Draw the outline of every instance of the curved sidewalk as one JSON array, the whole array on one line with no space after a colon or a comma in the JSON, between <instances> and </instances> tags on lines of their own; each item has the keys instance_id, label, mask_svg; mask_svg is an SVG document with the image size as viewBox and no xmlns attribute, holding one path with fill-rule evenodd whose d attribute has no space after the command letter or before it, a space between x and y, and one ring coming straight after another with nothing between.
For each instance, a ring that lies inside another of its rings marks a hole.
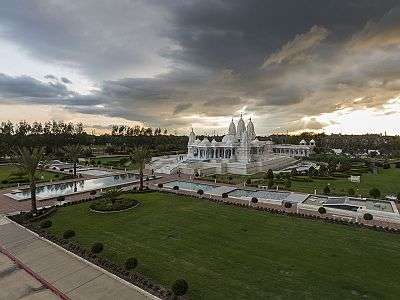
<instances>
[{"instance_id":1,"label":"curved sidewalk","mask_svg":"<svg viewBox=\"0 0 400 300\"><path fill-rule=\"evenodd\" d=\"M39 237L33 233L8 220L0 215L0 245L13 256L34 272L38 277L43 279L51 285L71 299L119 299L117 300L130 299L159 299L151 295L135 286L116 277L106 271L83 260L67 252L55 245Z\"/></svg>"}]
</instances>

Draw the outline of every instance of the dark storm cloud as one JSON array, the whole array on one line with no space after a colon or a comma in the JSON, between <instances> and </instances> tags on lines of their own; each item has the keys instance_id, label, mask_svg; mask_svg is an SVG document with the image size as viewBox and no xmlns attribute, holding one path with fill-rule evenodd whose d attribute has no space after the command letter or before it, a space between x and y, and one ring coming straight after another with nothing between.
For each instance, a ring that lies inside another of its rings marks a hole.
<instances>
[{"instance_id":1,"label":"dark storm cloud","mask_svg":"<svg viewBox=\"0 0 400 300\"><path fill-rule=\"evenodd\" d=\"M28 77L12 78L3 75L5 83L0 83L0 95L4 98L50 104L58 103L75 111L141 120L155 126L162 124L179 127L190 126L191 116L206 116L219 117L237 114L240 109L260 116L261 127L282 126L292 127L305 125L299 121L305 115L311 116L348 106L373 106L380 105L399 93L398 71L400 67L398 10L393 8L398 0L356 0L348 1L292 0L274 1L270 0L228 1L219 0L165 1L88 1L70 3L35 1L6 1L2 3L0 13L1 37L19 45L35 57L47 62L66 65L81 71L98 83L98 89L87 96L70 92L67 87L71 82L65 77L58 78L45 77L54 81L46 84ZM307 124L313 129L323 124L314 119ZM24 85L12 85L11 81L23 81ZM363 101L353 103L357 97L363 97ZM146 73L153 74L152 78L144 77Z\"/></svg>"},{"instance_id":2,"label":"dark storm cloud","mask_svg":"<svg viewBox=\"0 0 400 300\"><path fill-rule=\"evenodd\" d=\"M188 109L193 106L192 105L191 103L181 103L183 104L179 104L175 106L173 114L175 115Z\"/></svg>"},{"instance_id":3,"label":"dark storm cloud","mask_svg":"<svg viewBox=\"0 0 400 300\"><path fill-rule=\"evenodd\" d=\"M72 83L69 79L65 77L61 77L60 79L63 83L67 84L71 84Z\"/></svg>"},{"instance_id":4,"label":"dark storm cloud","mask_svg":"<svg viewBox=\"0 0 400 300\"><path fill-rule=\"evenodd\" d=\"M5 74L0 73L0 96L4 98L45 98L66 97L70 94L65 85L58 83L44 83L31 77L27 76L19 76L15 77L9 76Z\"/></svg>"}]
</instances>

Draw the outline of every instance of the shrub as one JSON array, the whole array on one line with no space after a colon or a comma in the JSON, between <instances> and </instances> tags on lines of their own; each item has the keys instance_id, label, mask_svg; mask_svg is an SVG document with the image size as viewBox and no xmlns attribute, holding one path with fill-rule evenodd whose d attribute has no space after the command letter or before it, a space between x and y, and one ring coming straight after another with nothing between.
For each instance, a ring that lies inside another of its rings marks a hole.
<instances>
[{"instance_id":1,"label":"shrub","mask_svg":"<svg viewBox=\"0 0 400 300\"><path fill-rule=\"evenodd\" d=\"M93 244L91 248L91 252L96 254L102 252L103 250L103 244L99 242L97 242Z\"/></svg>"},{"instance_id":2,"label":"shrub","mask_svg":"<svg viewBox=\"0 0 400 300\"><path fill-rule=\"evenodd\" d=\"M369 195L373 197L374 198L379 198L381 194L380 190L376 188L372 188L369 192Z\"/></svg>"},{"instance_id":3,"label":"shrub","mask_svg":"<svg viewBox=\"0 0 400 300\"><path fill-rule=\"evenodd\" d=\"M291 208L292 207L292 203L290 202L285 202L284 205L285 208Z\"/></svg>"},{"instance_id":4,"label":"shrub","mask_svg":"<svg viewBox=\"0 0 400 300\"><path fill-rule=\"evenodd\" d=\"M55 178L59 178L59 174L55 174L54 176Z\"/></svg>"},{"instance_id":5,"label":"shrub","mask_svg":"<svg viewBox=\"0 0 400 300\"><path fill-rule=\"evenodd\" d=\"M52 225L52 221L50 220L45 220L41 222L40 225L41 228L50 228Z\"/></svg>"},{"instance_id":6,"label":"shrub","mask_svg":"<svg viewBox=\"0 0 400 300\"><path fill-rule=\"evenodd\" d=\"M256 197L252 197L251 202L255 204L259 201L258 200Z\"/></svg>"},{"instance_id":7,"label":"shrub","mask_svg":"<svg viewBox=\"0 0 400 300\"><path fill-rule=\"evenodd\" d=\"M321 214L325 214L326 213L326 209L323 207L319 207L318 212Z\"/></svg>"},{"instance_id":8,"label":"shrub","mask_svg":"<svg viewBox=\"0 0 400 300\"><path fill-rule=\"evenodd\" d=\"M185 295L188 289L188 285L186 281L183 279L177 279L172 286L172 290L175 296L181 296Z\"/></svg>"},{"instance_id":9,"label":"shrub","mask_svg":"<svg viewBox=\"0 0 400 300\"><path fill-rule=\"evenodd\" d=\"M354 188L349 188L347 192L349 196L354 196L355 195L355 191Z\"/></svg>"},{"instance_id":10,"label":"shrub","mask_svg":"<svg viewBox=\"0 0 400 300\"><path fill-rule=\"evenodd\" d=\"M323 193L326 195L330 194L330 187L327 185L326 185L323 190Z\"/></svg>"},{"instance_id":11,"label":"shrub","mask_svg":"<svg viewBox=\"0 0 400 300\"><path fill-rule=\"evenodd\" d=\"M138 264L138 260L135 258L133 257L128 258L125 262L125 269L128 270L132 270L136 268Z\"/></svg>"},{"instance_id":12,"label":"shrub","mask_svg":"<svg viewBox=\"0 0 400 300\"><path fill-rule=\"evenodd\" d=\"M252 183L251 178L247 178L246 180L246 184L251 184Z\"/></svg>"},{"instance_id":13,"label":"shrub","mask_svg":"<svg viewBox=\"0 0 400 300\"><path fill-rule=\"evenodd\" d=\"M95 190L91 191L90 190L90 195L96 195L97 191Z\"/></svg>"},{"instance_id":14,"label":"shrub","mask_svg":"<svg viewBox=\"0 0 400 300\"><path fill-rule=\"evenodd\" d=\"M131 208L137 205L138 201L134 199L127 199L123 198L119 199L114 199L114 197L111 201L107 199L101 199L94 202L90 205L90 209L94 210L95 211L110 212L115 211L119 211Z\"/></svg>"},{"instance_id":15,"label":"shrub","mask_svg":"<svg viewBox=\"0 0 400 300\"><path fill-rule=\"evenodd\" d=\"M66 239L68 239L75 236L75 231L71 230L66 230L63 234L63 238Z\"/></svg>"},{"instance_id":16,"label":"shrub","mask_svg":"<svg viewBox=\"0 0 400 300\"><path fill-rule=\"evenodd\" d=\"M368 220L368 221L373 219L373 215L369 213L365 213L363 216L364 220Z\"/></svg>"},{"instance_id":17,"label":"shrub","mask_svg":"<svg viewBox=\"0 0 400 300\"><path fill-rule=\"evenodd\" d=\"M200 188L197 192L197 194L202 195L204 194L204 191L201 189Z\"/></svg>"},{"instance_id":18,"label":"shrub","mask_svg":"<svg viewBox=\"0 0 400 300\"><path fill-rule=\"evenodd\" d=\"M396 162L395 166L396 168L400 168L400 162Z\"/></svg>"},{"instance_id":19,"label":"shrub","mask_svg":"<svg viewBox=\"0 0 400 300\"><path fill-rule=\"evenodd\" d=\"M383 165L383 169L390 169L391 167L392 166L388 163L384 163Z\"/></svg>"},{"instance_id":20,"label":"shrub","mask_svg":"<svg viewBox=\"0 0 400 300\"><path fill-rule=\"evenodd\" d=\"M163 188L163 184L162 183L158 183L157 187L158 185L158 188Z\"/></svg>"},{"instance_id":21,"label":"shrub","mask_svg":"<svg viewBox=\"0 0 400 300\"><path fill-rule=\"evenodd\" d=\"M7 184L10 182L6 179L5 179L0 182L3 184Z\"/></svg>"},{"instance_id":22,"label":"shrub","mask_svg":"<svg viewBox=\"0 0 400 300\"><path fill-rule=\"evenodd\" d=\"M228 198L228 194L226 193L222 193L222 198Z\"/></svg>"},{"instance_id":23,"label":"shrub","mask_svg":"<svg viewBox=\"0 0 400 300\"><path fill-rule=\"evenodd\" d=\"M179 190L179 186L175 186L174 185L173 190Z\"/></svg>"},{"instance_id":24,"label":"shrub","mask_svg":"<svg viewBox=\"0 0 400 300\"><path fill-rule=\"evenodd\" d=\"M58 201L60 202L65 201L65 196L58 196L57 198L57 202Z\"/></svg>"}]
</instances>

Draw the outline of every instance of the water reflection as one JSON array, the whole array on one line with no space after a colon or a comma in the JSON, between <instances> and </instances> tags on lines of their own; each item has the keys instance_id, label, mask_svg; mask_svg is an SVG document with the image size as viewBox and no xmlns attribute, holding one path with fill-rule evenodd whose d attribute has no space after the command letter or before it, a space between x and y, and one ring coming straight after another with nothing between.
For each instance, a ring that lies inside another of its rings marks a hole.
<instances>
[{"instance_id":1,"label":"water reflection","mask_svg":"<svg viewBox=\"0 0 400 300\"><path fill-rule=\"evenodd\" d=\"M137 181L138 177L136 174L131 174L127 173L129 174L124 174L94 179L81 180L73 182L67 182L37 187L36 192L38 199L47 198L51 198L74 193L87 191L97 189L105 188L114 186ZM23 190L23 191L13 194L13 198L20 200L26 199L30 199L30 190L28 189Z\"/></svg>"}]
</instances>

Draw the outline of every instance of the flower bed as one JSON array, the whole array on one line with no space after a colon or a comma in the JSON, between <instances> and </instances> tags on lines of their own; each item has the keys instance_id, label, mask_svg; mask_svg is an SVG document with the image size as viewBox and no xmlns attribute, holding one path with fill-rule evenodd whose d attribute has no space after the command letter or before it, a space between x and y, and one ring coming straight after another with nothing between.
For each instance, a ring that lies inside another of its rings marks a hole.
<instances>
[{"instance_id":1,"label":"flower bed","mask_svg":"<svg viewBox=\"0 0 400 300\"><path fill-rule=\"evenodd\" d=\"M116 198L114 203L112 202L108 199L104 199L98 200L90 205L90 209L93 211L98 212L112 212L123 211L137 206L140 203L136 200L132 199L120 199Z\"/></svg>"}]
</instances>

